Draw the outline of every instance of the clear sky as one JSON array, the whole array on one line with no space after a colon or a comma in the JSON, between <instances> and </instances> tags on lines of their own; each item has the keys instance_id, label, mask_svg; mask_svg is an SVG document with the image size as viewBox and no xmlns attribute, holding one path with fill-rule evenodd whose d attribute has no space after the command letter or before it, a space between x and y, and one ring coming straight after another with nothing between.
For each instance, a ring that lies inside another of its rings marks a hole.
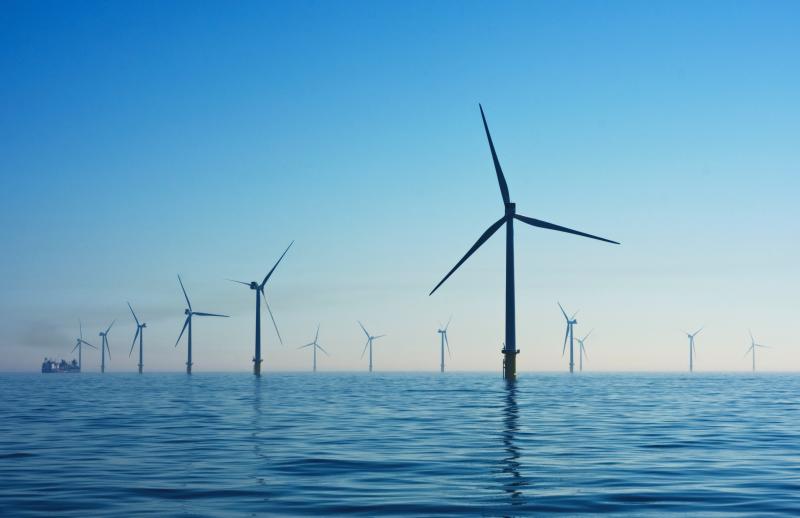
<instances>
[{"instance_id":1,"label":"clear sky","mask_svg":"<svg viewBox=\"0 0 800 518\"><path fill-rule=\"evenodd\" d=\"M427 294L503 210L477 106L483 103L514 202L520 213L619 240L620 247L516 224L519 370L566 370L560 351L564 325L556 301L579 313L576 334L589 332L587 370L684 370L688 364L687 342L680 329L707 327L697 338L697 370L749 370L748 327L772 349L759 354L759 369L800 370L798 335L800 135L800 5L796 2L363 2L3 2L0 8L0 273L0 370L37 370L44 356L69 357L80 317L91 342L112 319L110 371L134 371L136 360L127 356L134 330L126 299L147 323L145 369L181 370L186 344L174 348L185 306L175 275L180 272L196 310L228 313L232 318L196 320L194 336L195 371L251 369L255 304L251 291L224 279L260 280L291 239L296 241L267 290L286 345L279 346L272 327L265 328L265 370L310 369L310 351L297 351L321 322L320 342L333 356L319 358L320 369L366 370L358 318L374 333L389 335L376 343L375 370L434 370L438 368L437 323L452 314L450 369L499 371L503 336L504 237L497 234L432 297ZM99 370L98 353L84 353L85 370Z\"/></svg>"}]
</instances>

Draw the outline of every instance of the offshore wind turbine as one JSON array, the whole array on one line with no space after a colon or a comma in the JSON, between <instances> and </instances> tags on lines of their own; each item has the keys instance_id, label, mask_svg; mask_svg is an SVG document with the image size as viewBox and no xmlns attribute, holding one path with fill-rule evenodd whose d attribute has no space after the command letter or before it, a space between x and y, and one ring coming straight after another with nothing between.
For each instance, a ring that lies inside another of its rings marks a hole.
<instances>
[{"instance_id":1,"label":"offshore wind turbine","mask_svg":"<svg viewBox=\"0 0 800 518\"><path fill-rule=\"evenodd\" d=\"M684 331L688 339L689 343L689 371L693 373L693 360L696 355L695 340L695 336L701 332L704 327L702 327L693 333L691 333Z\"/></svg>"},{"instance_id":2,"label":"offshore wind turbine","mask_svg":"<svg viewBox=\"0 0 800 518\"><path fill-rule=\"evenodd\" d=\"M751 340L751 346L746 350L745 357L748 353L752 353L752 371L755 372L756 368L755 358L756 356L756 348L760 347L763 348L769 348L769 346L761 344L756 343L756 342L751 331L749 331L750 336Z\"/></svg>"},{"instance_id":3,"label":"offshore wind turbine","mask_svg":"<svg viewBox=\"0 0 800 518\"><path fill-rule=\"evenodd\" d=\"M448 356L451 357L447 335L447 330L452 319L452 315L448 320L446 325L444 327L440 324L437 333L440 334L441 346L441 355L440 372L445 372L445 359L444 355L445 347L447 348Z\"/></svg>"},{"instance_id":4,"label":"offshore wind turbine","mask_svg":"<svg viewBox=\"0 0 800 518\"><path fill-rule=\"evenodd\" d=\"M187 294L182 282L180 275L178 275L180 285L188 306L185 310L185 315L187 315L184 325L175 345L176 348L188 326L187 344L188 342L186 369L187 374L191 374L192 366L192 317L195 316L228 317L227 315L199 312L193 310Z\"/></svg>"},{"instance_id":5,"label":"offshore wind turbine","mask_svg":"<svg viewBox=\"0 0 800 518\"><path fill-rule=\"evenodd\" d=\"M558 305L566 321L566 330L562 352L562 356L563 358L566 348L568 338L570 345L569 370L572 374L574 370L574 328L573 326L577 324L577 320L575 318L577 312L573 314L570 319L559 301Z\"/></svg>"},{"instance_id":6,"label":"offshore wind turbine","mask_svg":"<svg viewBox=\"0 0 800 518\"><path fill-rule=\"evenodd\" d=\"M479 105L485 131L492 157L505 209L504 215L487 229L462 258L433 289L429 295L431 295L484 243L502 226L506 225L506 281L505 344L502 352L504 356L503 365L503 371L506 379L516 379L516 356L519 352L516 347L514 272L514 244L513 223L515 219L533 226L577 235L615 244L620 244L618 242L525 216L516 213L516 205L510 199L509 190L497 156L482 107Z\"/></svg>"},{"instance_id":7,"label":"offshore wind turbine","mask_svg":"<svg viewBox=\"0 0 800 518\"><path fill-rule=\"evenodd\" d=\"M74 352L76 348L79 354L78 365L79 369L83 368L82 367L82 345L86 345L95 349L97 348L83 339L82 328L82 324L79 319L79 325L80 337L76 339L76 344L71 352Z\"/></svg>"},{"instance_id":8,"label":"offshore wind turbine","mask_svg":"<svg viewBox=\"0 0 800 518\"><path fill-rule=\"evenodd\" d=\"M586 334L583 338L576 338L579 344L579 371L582 372L583 359L585 355L588 360L588 355L585 350L585 343L586 339L590 336L593 331L593 330Z\"/></svg>"},{"instance_id":9,"label":"offshore wind turbine","mask_svg":"<svg viewBox=\"0 0 800 518\"><path fill-rule=\"evenodd\" d=\"M313 372L317 372L317 356L316 352L317 348L327 355L330 356L327 352L322 346L318 344L319 332L320 327L318 323L318 325L314 340L311 342L302 346L298 347L298 349L302 349L308 347L313 347Z\"/></svg>"},{"instance_id":10,"label":"offshore wind turbine","mask_svg":"<svg viewBox=\"0 0 800 518\"><path fill-rule=\"evenodd\" d=\"M277 267L292 245L293 240L266 275L261 283L255 281L247 282L229 279L229 281L238 283L246 286L255 291L256 301L255 341L255 354L253 360L253 371L256 376L260 376L262 359L261 354L261 311L260 306L261 298L263 298L277 335L281 344L283 343L273 315L268 303L264 292L266 284Z\"/></svg>"},{"instance_id":11,"label":"offshore wind turbine","mask_svg":"<svg viewBox=\"0 0 800 518\"><path fill-rule=\"evenodd\" d=\"M385 334L376 336L371 336L360 321L357 321L359 325L364 332L367 337L367 341L364 349L362 352L361 358L363 359L365 353L368 347L369 351L369 372L373 372L373 353L372 349L373 341L385 336Z\"/></svg>"},{"instance_id":12,"label":"offshore wind turbine","mask_svg":"<svg viewBox=\"0 0 800 518\"><path fill-rule=\"evenodd\" d=\"M143 329L147 327L147 324L143 322L140 323L129 302L127 303L135 321L137 326L137 329L133 339L131 348L129 352L129 358L131 355L134 347L136 343L138 336L139 342L139 357L138 370L139 374L142 374L143 364Z\"/></svg>"},{"instance_id":13,"label":"offshore wind turbine","mask_svg":"<svg viewBox=\"0 0 800 518\"><path fill-rule=\"evenodd\" d=\"M105 352L108 352L109 359L110 361L110 350L107 335L114 324L115 319L108 327L105 331L102 331L98 334L101 338L101 373L104 373L105 369Z\"/></svg>"}]
</instances>

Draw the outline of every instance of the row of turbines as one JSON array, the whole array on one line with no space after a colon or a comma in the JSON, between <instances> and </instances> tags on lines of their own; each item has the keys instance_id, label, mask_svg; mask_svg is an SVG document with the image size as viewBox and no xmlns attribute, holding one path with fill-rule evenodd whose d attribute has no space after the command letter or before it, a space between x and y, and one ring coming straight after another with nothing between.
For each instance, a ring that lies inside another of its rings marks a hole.
<instances>
[{"instance_id":1,"label":"row of turbines","mask_svg":"<svg viewBox=\"0 0 800 518\"><path fill-rule=\"evenodd\" d=\"M506 233L505 280L505 337L502 350L502 370L505 378L511 380L516 378L516 357L519 352L516 345L514 258L514 220L531 226L575 235L617 245L621 244L616 241L533 218L517 213L515 204L511 200L507 183L496 152L482 105L479 104L480 114L488 143L504 207L504 213L498 220L490 225L467 252L428 294L433 295L461 265L504 225ZM262 361L261 352L261 300L263 299L277 333L277 327L264 292L266 284L292 244L291 243L260 283L256 281L247 282L229 279L233 282L247 286L255 292L256 304L255 355L253 359L253 370L256 375L260 374ZM227 317L227 315L194 311L179 275L178 277L187 305L185 322L175 346L187 330L188 347L186 367L187 373L191 373L192 361L192 317ZM559 304L567 326L562 356L565 352L567 340L570 344L569 372L574 372L574 341L573 326L577 324L576 316L569 317L563 307ZM139 339L139 370L142 370L142 336L146 324L140 322L130 308L138 327L131 350ZM361 357L369 350L370 366L372 371L372 343L384 335L373 336L358 322L368 339ZM449 347L446 336L447 326L440 326L441 342L441 370L444 370L444 349ZM101 353L102 359L101 370L104 370L105 354L108 350L107 334L110 327L99 334L102 338ZM579 339L579 367L581 371L585 352L584 343L590 333ZM690 370L693 370L694 336L699 332L688 334L690 342ZM763 346L753 339L747 353L753 354L753 368L755 371L755 349ZM301 347L313 347L315 365L317 348L324 351L317 343L318 333L314 341ZM89 345L81 336L76 346L80 352L81 345Z\"/></svg>"}]
</instances>

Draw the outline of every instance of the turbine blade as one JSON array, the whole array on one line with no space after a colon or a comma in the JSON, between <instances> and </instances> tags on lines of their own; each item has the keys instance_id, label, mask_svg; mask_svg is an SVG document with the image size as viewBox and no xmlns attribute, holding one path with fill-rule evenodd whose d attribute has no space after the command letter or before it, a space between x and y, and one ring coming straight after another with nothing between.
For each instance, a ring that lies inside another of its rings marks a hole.
<instances>
[{"instance_id":1,"label":"turbine blade","mask_svg":"<svg viewBox=\"0 0 800 518\"><path fill-rule=\"evenodd\" d=\"M328 356L330 356L329 354L321 345L317 344L316 343L316 347L319 349Z\"/></svg>"},{"instance_id":2,"label":"turbine blade","mask_svg":"<svg viewBox=\"0 0 800 518\"><path fill-rule=\"evenodd\" d=\"M381 334L383 335L380 335L372 337L373 341L379 339L379 338L387 336L386 334Z\"/></svg>"},{"instance_id":3,"label":"turbine blade","mask_svg":"<svg viewBox=\"0 0 800 518\"><path fill-rule=\"evenodd\" d=\"M181 279L180 275L178 273L178 277L181 288L186 300L188 307L191 312L192 309L191 304Z\"/></svg>"},{"instance_id":4,"label":"turbine blade","mask_svg":"<svg viewBox=\"0 0 800 518\"><path fill-rule=\"evenodd\" d=\"M191 314L189 314L185 320L185 322L177 340L176 341L175 346L176 348L181 338L189 323L190 317L191 319Z\"/></svg>"},{"instance_id":5,"label":"turbine blade","mask_svg":"<svg viewBox=\"0 0 800 518\"><path fill-rule=\"evenodd\" d=\"M137 325L138 326L140 324L129 302L127 302L127 303L132 314L134 318Z\"/></svg>"},{"instance_id":6,"label":"turbine blade","mask_svg":"<svg viewBox=\"0 0 800 518\"><path fill-rule=\"evenodd\" d=\"M745 352L743 357L746 357L751 351L754 347L755 346L752 346L745 351L747 352Z\"/></svg>"},{"instance_id":7,"label":"turbine blade","mask_svg":"<svg viewBox=\"0 0 800 518\"><path fill-rule=\"evenodd\" d=\"M569 318L563 307L560 303L561 302L557 302L558 305L564 317L568 322L569 320Z\"/></svg>"},{"instance_id":8,"label":"turbine blade","mask_svg":"<svg viewBox=\"0 0 800 518\"><path fill-rule=\"evenodd\" d=\"M365 353L370 343L370 340L368 339L363 350L360 358L363 359Z\"/></svg>"},{"instance_id":9,"label":"turbine blade","mask_svg":"<svg viewBox=\"0 0 800 518\"><path fill-rule=\"evenodd\" d=\"M450 324L452 319L452 315L451 315L448 320L446 325L445 326L443 330L446 332Z\"/></svg>"},{"instance_id":10,"label":"turbine blade","mask_svg":"<svg viewBox=\"0 0 800 518\"><path fill-rule=\"evenodd\" d=\"M565 333L564 341L562 351L562 358L563 358L565 353L567 341L569 334L569 326L568 324Z\"/></svg>"},{"instance_id":11,"label":"turbine blade","mask_svg":"<svg viewBox=\"0 0 800 518\"><path fill-rule=\"evenodd\" d=\"M315 344L318 340L320 327L320 324L318 324L317 330L315 336L314 342Z\"/></svg>"},{"instance_id":12,"label":"turbine blade","mask_svg":"<svg viewBox=\"0 0 800 518\"><path fill-rule=\"evenodd\" d=\"M111 324L110 324L105 332L106 334L107 335L110 330L111 329L115 322L115 320L113 320Z\"/></svg>"},{"instance_id":13,"label":"turbine blade","mask_svg":"<svg viewBox=\"0 0 800 518\"><path fill-rule=\"evenodd\" d=\"M448 273L434 288L428 295L432 295L466 260L485 242L506 222L505 216L493 224L480 236L476 242L462 258Z\"/></svg>"},{"instance_id":14,"label":"turbine blade","mask_svg":"<svg viewBox=\"0 0 800 518\"><path fill-rule=\"evenodd\" d=\"M73 352L77 349L80 344L81 343L77 343L71 351L72 352Z\"/></svg>"},{"instance_id":15,"label":"turbine blade","mask_svg":"<svg viewBox=\"0 0 800 518\"><path fill-rule=\"evenodd\" d=\"M519 220L533 226L577 235L614 244L621 244L618 242L597 236L547 222L518 214L515 214L514 217Z\"/></svg>"},{"instance_id":16,"label":"turbine blade","mask_svg":"<svg viewBox=\"0 0 800 518\"><path fill-rule=\"evenodd\" d=\"M751 343L755 343L755 341L752 333L751 330L748 330L749 334L751 338Z\"/></svg>"},{"instance_id":17,"label":"turbine blade","mask_svg":"<svg viewBox=\"0 0 800 518\"><path fill-rule=\"evenodd\" d=\"M357 321L359 325L369 340L370 335L369 334L363 325L360 321Z\"/></svg>"},{"instance_id":18,"label":"turbine blade","mask_svg":"<svg viewBox=\"0 0 800 518\"><path fill-rule=\"evenodd\" d=\"M223 317L227 318L230 316L226 315L209 313L198 312L194 312L191 314L198 316L206 316L219 317Z\"/></svg>"},{"instance_id":19,"label":"turbine blade","mask_svg":"<svg viewBox=\"0 0 800 518\"><path fill-rule=\"evenodd\" d=\"M108 341L108 339L106 336L106 340L105 345L107 353L108 353L109 359L109 361L111 356L110 351L110 345Z\"/></svg>"},{"instance_id":20,"label":"turbine blade","mask_svg":"<svg viewBox=\"0 0 800 518\"><path fill-rule=\"evenodd\" d=\"M588 359L588 354L587 354L584 346L582 342L581 341L580 346L581 350L584 356Z\"/></svg>"},{"instance_id":21,"label":"turbine blade","mask_svg":"<svg viewBox=\"0 0 800 518\"><path fill-rule=\"evenodd\" d=\"M242 284L248 286L250 285L250 283L242 281L231 279L225 279L231 282Z\"/></svg>"},{"instance_id":22,"label":"turbine blade","mask_svg":"<svg viewBox=\"0 0 800 518\"><path fill-rule=\"evenodd\" d=\"M693 335L694 336L695 336L701 332L704 328L704 326L700 326L702 327L698 329Z\"/></svg>"},{"instance_id":23,"label":"turbine blade","mask_svg":"<svg viewBox=\"0 0 800 518\"><path fill-rule=\"evenodd\" d=\"M79 324L80 336L81 340L83 339L82 328L82 323L80 319L79 320Z\"/></svg>"},{"instance_id":24,"label":"turbine blade","mask_svg":"<svg viewBox=\"0 0 800 518\"><path fill-rule=\"evenodd\" d=\"M269 314L280 343L283 345L283 342L275 320L272 312L263 290L260 290L266 306L268 313Z\"/></svg>"},{"instance_id":25,"label":"turbine blade","mask_svg":"<svg viewBox=\"0 0 800 518\"><path fill-rule=\"evenodd\" d=\"M134 348L135 344L140 332L140 328L138 327L137 326L137 330L133 339L131 347L129 353L129 357L130 357Z\"/></svg>"},{"instance_id":26,"label":"turbine blade","mask_svg":"<svg viewBox=\"0 0 800 518\"><path fill-rule=\"evenodd\" d=\"M267 274L262 282L259 286L260 289L263 289L267 282L270 277L288 251L292 245L294 241L292 241L287 247L286 249L272 268Z\"/></svg>"},{"instance_id":27,"label":"turbine blade","mask_svg":"<svg viewBox=\"0 0 800 518\"><path fill-rule=\"evenodd\" d=\"M81 340L81 341L83 344L93 348L97 350L97 347L93 345L82 339Z\"/></svg>"},{"instance_id":28,"label":"turbine blade","mask_svg":"<svg viewBox=\"0 0 800 518\"><path fill-rule=\"evenodd\" d=\"M313 341L312 343L306 344L298 347L297 349L301 349L314 345Z\"/></svg>"},{"instance_id":29,"label":"turbine blade","mask_svg":"<svg viewBox=\"0 0 800 518\"><path fill-rule=\"evenodd\" d=\"M479 106L486 134L490 148L495 169L499 185L504 203L509 203L510 199L508 187L496 153L482 106L479 103Z\"/></svg>"},{"instance_id":30,"label":"turbine blade","mask_svg":"<svg viewBox=\"0 0 800 518\"><path fill-rule=\"evenodd\" d=\"M590 332L585 335L581 341L583 342L584 341L592 334L593 330L593 328Z\"/></svg>"},{"instance_id":31,"label":"turbine blade","mask_svg":"<svg viewBox=\"0 0 800 518\"><path fill-rule=\"evenodd\" d=\"M446 333L444 334L444 338L445 344L448 352L448 356L451 360L452 359L451 350L450 352L449 343Z\"/></svg>"}]
</instances>

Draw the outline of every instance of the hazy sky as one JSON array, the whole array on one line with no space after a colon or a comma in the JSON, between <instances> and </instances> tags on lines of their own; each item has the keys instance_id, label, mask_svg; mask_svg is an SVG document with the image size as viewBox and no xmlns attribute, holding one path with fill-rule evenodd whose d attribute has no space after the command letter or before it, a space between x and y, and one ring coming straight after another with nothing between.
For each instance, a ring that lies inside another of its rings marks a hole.
<instances>
[{"instance_id":1,"label":"hazy sky","mask_svg":"<svg viewBox=\"0 0 800 518\"><path fill-rule=\"evenodd\" d=\"M251 369L255 304L251 291L224 279L260 280L291 239L297 240L267 288L286 345L278 345L271 325L264 330L266 371L310 369L310 350L298 351L321 322L320 342L333 356L319 358L320 370L366 370L359 319L375 334L386 333L375 348L375 370L438 370L437 322L451 315L452 370L500 370L504 306L504 236L499 232L431 298L427 293L504 210L477 108L483 103L512 195L520 213L619 240L620 247L516 224L519 370L566 370L560 351L564 325L556 301L579 313L576 334L594 333L587 342L589 370L685 370L689 359L683 329L707 326L697 340L697 370L747 370L748 327L771 348L759 355L762 370L800 370L798 335L800 135L800 5L796 2L455 2L3 2L0 8L0 272L0 370L37 370L44 356L70 357L80 317L91 342L112 319L110 371L132 371L137 359L127 357L134 330L126 299L147 323L145 370L181 370L185 361L185 343L173 348L183 321L184 304L176 276L180 271L196 310L228 313L232 319L197 319L194 328L194 371ZM99 370L99 354L84 353L85 370Z\"/></svg>"}]
</instances>

